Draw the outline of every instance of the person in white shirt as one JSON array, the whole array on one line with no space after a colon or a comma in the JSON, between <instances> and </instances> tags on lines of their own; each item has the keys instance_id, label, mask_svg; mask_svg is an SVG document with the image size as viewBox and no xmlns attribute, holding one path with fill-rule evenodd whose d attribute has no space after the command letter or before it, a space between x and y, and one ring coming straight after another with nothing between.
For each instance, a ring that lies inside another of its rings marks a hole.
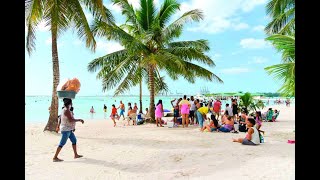
<instances>
[{"instance_id":1,"label":"person in white shirt","mask_svg":"<svg viewBox=\"0 0 320 180\"><path fill-rule=\"evenodd\" d=\"M191 119L190 124L193 125L194 123L194 114L196 110L196 106L194 101L194 97L192 96L191 95L189 103L191 104L189 115L189 116Z\"/></svg>"},{"instance_id":2,"label":"person in white shirt","mask_svg":"<svg viewBox=\"0 0 320 180\"><path fill-rule=\"evenodd\" d=\"M254 126L256 122L253 118L247 118L246 124L248 129L248 133L247 131L245 138L243 138L233 139L233 142L238 142L243 144L244 145L256 145L260 144L260 139L259 132Z\"/></svg>"},{"instance_id":3,"label":"person in white shirt","mask_svg":"<svg viewBox=\"0 0 320 180\"><path fill-rule=\"evenodd\" d=\"M226 105L226 109L225 112L226 110L225 114L226 112L228 116L233 116L233 112L231 107L230 107L228 103Z\"/></svg>"}]
</instances>

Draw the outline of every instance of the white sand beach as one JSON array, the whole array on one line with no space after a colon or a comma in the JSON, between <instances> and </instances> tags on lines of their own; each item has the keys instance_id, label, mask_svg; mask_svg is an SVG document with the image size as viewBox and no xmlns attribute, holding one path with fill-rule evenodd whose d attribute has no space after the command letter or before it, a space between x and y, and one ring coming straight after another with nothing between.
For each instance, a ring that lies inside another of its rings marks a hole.
<instances>
[{"instance_id":1,"label":"white sand beach","mask_svg":"<svg viewBox=\"0 0 320 180\"><path fill-rule=\"evenodd\" d=\"M25 151L25 174L27 180L43 180L50 179L74 180L137 179L149 179L153 180L160 179L224 179L259 180L263 179L282 180L290 180L295 179L295 145L286 142L295 139L295 107L287 107L283 105L271 106L281 111L277 122L263 122L261 129L265 131L265 138L266 142L258 146L248 146L232 142L232 138L244 137L246 133L218 133L200 132L198 127L178 128L157 127L153 124L134 126L119 126L114 128L111 120L103 120L97 121L87 120L84 124L78 123L75 131L78 141L78 152L85 157L78 159L74 159L71 144L69 140L62 150L59 156L64 162L52 162L52 158L61 137L58 133L43 132L44 124L27 124L25 131L26 138Z\"/></svg>"}]
</instances>

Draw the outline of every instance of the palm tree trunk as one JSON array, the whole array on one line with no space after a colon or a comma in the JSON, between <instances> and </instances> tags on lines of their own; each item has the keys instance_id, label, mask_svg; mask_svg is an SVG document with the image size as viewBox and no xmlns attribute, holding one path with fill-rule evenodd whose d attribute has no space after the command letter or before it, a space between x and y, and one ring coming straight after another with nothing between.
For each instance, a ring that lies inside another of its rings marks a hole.
<instances>
[{"instance_id":1,"label":"palm tree trunk","mask_svg":"<svg viewBox=\"0 0 320 180\"><path fill-rule=\"evenodd\" d=\"M142 113L143 112L142 107L142 79L140 79L140 84L139 82L140 90L140 98L139 96L140 100L140 109L139 113Z\"/></svg>"},{"instance_id":2,"label":"palm tree trunk","mask_svg":"<svg viewBox=\"0 0 320 180\"><path fill-rule=\"evenodd\" d=\"M57 44L57 32L53 30L51 30L52 40L52 55L53 75L53 87L51 105L49 119L45 128L44 127L44 131L55 131L57 125L58 117L58 99L56 90L59 83L60 78L59 67L58 53Z\"/></svg>"},{"instance_id":3,"label":"palm tree trunk","mask_svg":"<svg viewBox=\"0 0 320 180\"><path fill-rule=\"evenodd\" d=\"M151 121L154 121L155 119L155 107L154 98L155 92L154 85L155 87L154 77L154 73L153 71L154 69L152 65L149 65L149 76L150 92L150 109L149 107L150 111L149 111L150 113Z\"/></svg>"}]
</instances>

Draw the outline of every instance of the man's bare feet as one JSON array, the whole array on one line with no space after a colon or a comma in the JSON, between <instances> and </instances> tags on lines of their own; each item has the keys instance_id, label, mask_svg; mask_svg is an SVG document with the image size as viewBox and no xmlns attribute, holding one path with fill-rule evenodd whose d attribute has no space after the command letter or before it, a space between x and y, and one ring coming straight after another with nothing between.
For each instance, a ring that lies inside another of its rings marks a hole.
<instances>
[{"instance_id":1,"label":"man's bare feet","mask_svg":"<svg viewBox=\"0 0 320 180\"><path fill-rule=\"evenodd\" d=\"M75 158L80 158L84 156L82 155L77 155L73 158L77 159Z\"/></svg>"},{"instance_id":2,"label":"man's bare feet","mask_svg":"<svg viewBox=\"0 0 320 180\"><path fill-rule=\"evenodd\" d=\"M53 158L53 162L60 162L64 160L57 158Z\"/></svg>"}]
</instances>

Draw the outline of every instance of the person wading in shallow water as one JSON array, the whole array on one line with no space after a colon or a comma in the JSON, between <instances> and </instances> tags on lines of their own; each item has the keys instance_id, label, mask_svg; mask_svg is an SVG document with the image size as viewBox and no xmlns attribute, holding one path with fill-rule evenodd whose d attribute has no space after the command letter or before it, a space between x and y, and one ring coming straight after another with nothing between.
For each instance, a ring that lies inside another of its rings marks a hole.
<instances>
[{"instance_id":1,"label":"person wading in shallow water","mask_svg":"<svg viewBox=\"0 0 320 180\"><path fill-rule=\"evenodd\" d=\"M72 147L74 152L74 158L80 158L84 156L78 154L77 151L77 145L76 147L77 140L73 131L75 127L75 123L78 122L82 122L83 125L84 121L81 119L76 119L73 117L73 113L69 110L72 106L72 100L67 98L62 99L64 103L64 107L60 116L61 120L60 128L62 136L58 147L55 154L53 158L53 162L59 162L64 160L58 158L58 156L62 148L66 143L68 139L69 138L72 143Z\"/></svg>"}]
</instances>

